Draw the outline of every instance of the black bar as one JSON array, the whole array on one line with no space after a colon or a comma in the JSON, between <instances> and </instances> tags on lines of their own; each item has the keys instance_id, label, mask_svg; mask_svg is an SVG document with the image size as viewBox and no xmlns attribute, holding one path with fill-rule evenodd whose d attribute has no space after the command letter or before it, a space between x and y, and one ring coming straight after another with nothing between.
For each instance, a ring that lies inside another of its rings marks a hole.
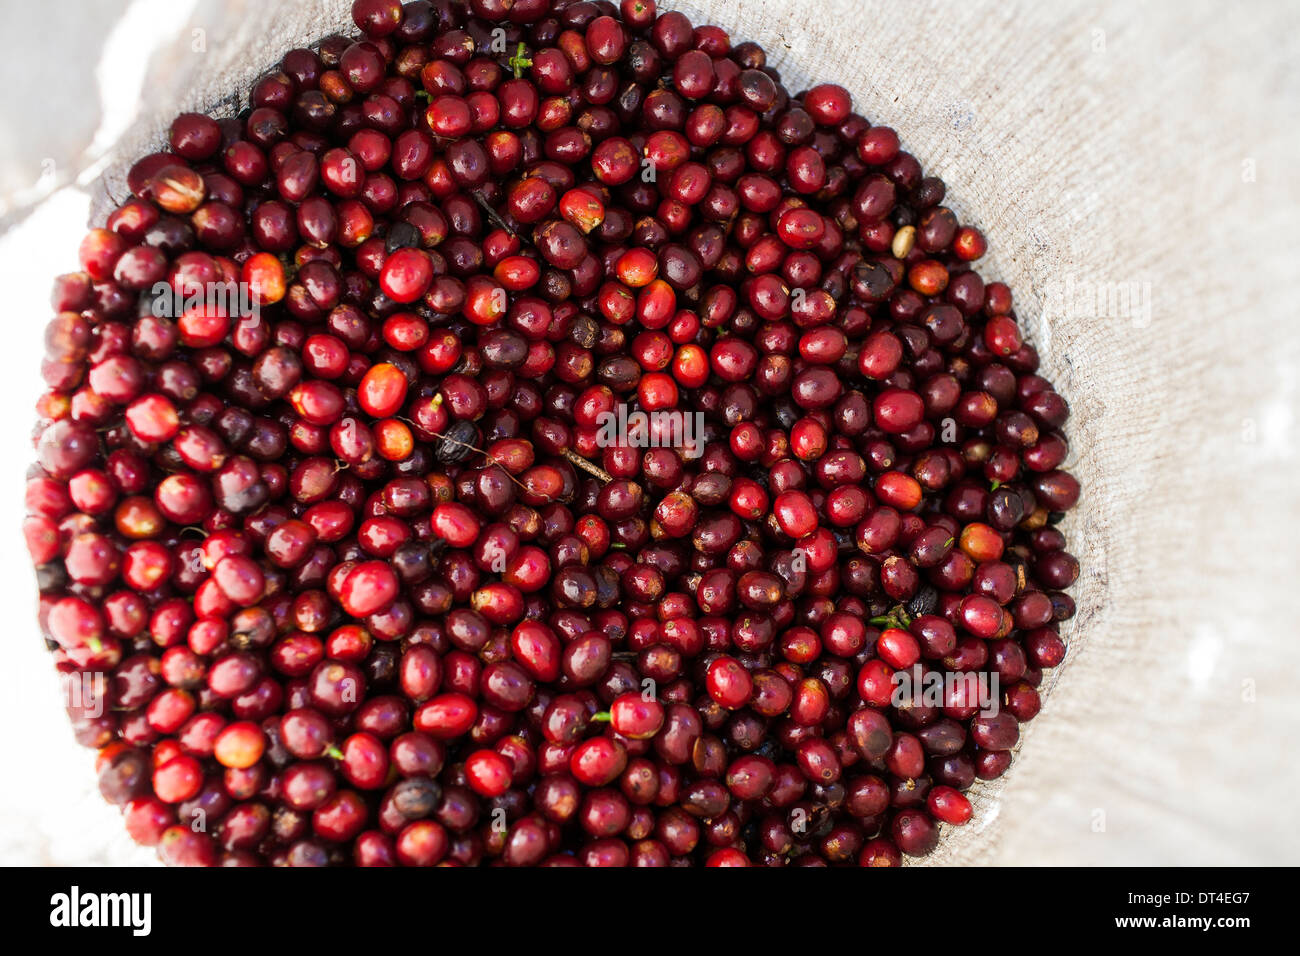
<instances>
[{"instance_id":1,"label":"black bar","mask_svg":"<svg viewBox=\"0 0 1300 956\"><path fill-rule=\"evenodd\" d=\"M702 933L726 942L783 927L819 943L880 938L959 940L983 925L997 938L1037 931L1041 941L1092 939L1185 942L1190 936L1230 948L1262 929L1274 934L1289 929L1295 917L1284 911L1294 873L1271 869L946 869L911 867L892 872L799 872L732 874L507 870L370 871L338 870L288 874L264 870L223 871L69 868L10 871L12 889L4 895L10 933L109 938L126 945L149 941L245 939L252 948L273 941L338 945L349 939L376 944L409 934L435 947L439 939L473 939L484 931L483 946L538 939L540 933L563 939L570 928L587 927L573 940L656 938L685 932L694 943ZM78 921L89 918L87 897L99 894L149 894L148 934L135 932L122 898L112 900L120 913L117 927L71 927L69 913L74 885L82 908Z\"/></svg>"}]
</instances>

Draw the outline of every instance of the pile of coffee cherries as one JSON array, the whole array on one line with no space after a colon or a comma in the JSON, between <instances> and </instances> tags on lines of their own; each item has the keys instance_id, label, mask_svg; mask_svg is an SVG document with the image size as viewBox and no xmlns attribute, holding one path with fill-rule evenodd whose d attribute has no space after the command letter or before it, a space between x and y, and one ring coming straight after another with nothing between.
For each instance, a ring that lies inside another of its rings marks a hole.
<instances>
[{"instance_id":1,"label":"pile of coffee cherries","mask_svg":"<svg viewBox=\"0 0 1300 956\"><path fill-rule=\"evenodd\" d=\"M1022 723L1036 716L1043 671L1061 663L1077 565L1056 525L1080 491L1063 464L1067 407L1021 336L1009 288L975 273L986 238L943 205L945 187L833 84L790 94L760 47L642 0L356 0L358 34L291 51L256 84L238 117L177 116L167 146L129 169L130 196L80 243L81 270L56 280L25 529L40 588L40 626L65 684L76 739L98 751L99 786L134 838L174 865L892 865L933 852L942 829L971 819L967 789L1007 771ZM940 688L930 696L899 694L909 681Z\"/></svg>"}]
</instances>

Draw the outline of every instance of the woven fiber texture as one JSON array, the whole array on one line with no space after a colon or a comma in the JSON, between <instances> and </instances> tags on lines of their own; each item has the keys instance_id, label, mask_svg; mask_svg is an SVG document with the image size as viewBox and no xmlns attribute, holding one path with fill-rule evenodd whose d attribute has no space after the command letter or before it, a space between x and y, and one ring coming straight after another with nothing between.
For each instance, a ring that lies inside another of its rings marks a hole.
<instances>
[{"instance_id":1,"label":"woven fiber texture","mask_svg":"<svg viewBox=\"0 0 1300 956\"><path fill-rule=\"evenodd\" d=\"M1298 830L1277 820L1300 785L1291 753L1300 711L1291 693L1300 507L1295 484L1300 347L1294 295L1300 268L1293 231L1299 202L1300 7L1286 2L1222 6L1208 2L898 3L843 0L733 0L660 4L761 43L793 92L820 80L842 83L869 120L894 126L927 171L948 183L947 205L990 238L982 275L1008 282L1046 374L1071 403L1069 468L1081 479L1085 497L1063 526L1084 573L1073 591L1080 613L1063 628L1070 650L1004 779L977 787L973 824L946 832L932 863L1296 863L1300 858ZM160 144L178 107L221 111L284 51L350 25L347 2L199 2L180 31L150 61L140 111L107 159L99 195L122 197L129 160Z\"/></svg>"}]
</instances>

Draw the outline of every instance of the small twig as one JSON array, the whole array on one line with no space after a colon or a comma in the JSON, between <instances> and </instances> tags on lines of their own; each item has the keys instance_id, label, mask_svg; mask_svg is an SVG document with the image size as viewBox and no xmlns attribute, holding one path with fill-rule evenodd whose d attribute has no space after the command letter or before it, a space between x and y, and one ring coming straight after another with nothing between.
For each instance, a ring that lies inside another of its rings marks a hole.
<instances>
[{"instance_id":1,"label":"small twig","mask_svg":"<svg viewBox=\"0 0 1300 956\"><path fill-rule=\"evenodd\" d=\"M604 482L607 483L613 480L613 476L598 466L569 449L564 449L561 454L566 460Z\"/></svg>"},{"instance_id":2,"label":"small twig","mask_svg":"<svg viewBox=\"0 0 1300 956\"><path fill-rule=\"evenodd\" d=\"M492 224L505 232L513 238L519 239L521 243L526 242L519 234L514 231L479 191L472 191L471 194L483 210Z\"/></svg>"}]
</instances>

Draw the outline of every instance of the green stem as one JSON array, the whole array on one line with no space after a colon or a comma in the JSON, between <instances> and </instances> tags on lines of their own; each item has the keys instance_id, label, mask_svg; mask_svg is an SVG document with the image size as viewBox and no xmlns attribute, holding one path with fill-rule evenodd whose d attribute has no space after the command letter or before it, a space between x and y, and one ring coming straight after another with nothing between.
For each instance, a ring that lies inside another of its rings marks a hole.
<instances>
[{"instance_id":1,"label":"green stem","mask_svg":"<svg viewBox=\"0 0 1300 956\"><path fill-rule=\"evenodd\" d=\"M521 41L518 45L516 54L508 60L508 65L512 70L516 79L521 78L524 70L532 65L532 60L526 56L527 50L526 45Z\"/></svg>"}]
</instances>

